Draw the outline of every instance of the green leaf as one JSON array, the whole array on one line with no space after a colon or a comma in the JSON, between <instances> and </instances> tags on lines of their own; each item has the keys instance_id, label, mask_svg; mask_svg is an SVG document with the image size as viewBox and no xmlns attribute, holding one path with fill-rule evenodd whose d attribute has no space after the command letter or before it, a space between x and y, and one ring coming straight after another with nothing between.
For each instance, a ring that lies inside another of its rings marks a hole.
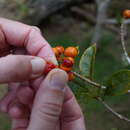
<instances>
[{"instance_id":1,"label":"green leaf","mask_svg":"<svg viewBox=\"0 0 130 130\"><path fill-rule=\"evenodd\" d=\"M80 86L76 92L76 96L78 97L82 97L82 101L85 100L87 100L88 98L91 99L89 98L94 99L100 96L99 93L99 89L97 88L93 88L93 86L89 85L85 85L87 86Z\"/></svg>"},{"instance_id":2,"label":"green leaf","mask_svg":"<svg viewBox=\"0 0 130 130\"><path fill-rule=\"evenodd\" d=\"M91 79L93 75L94 65L95 61L96 49L96 44L93 45L86 49L82 56L80 60L79 67L82 75L87 77Z\"/></svg>"},{"instance_id":3,"label":"green leaf","mask_svg":"<svg viewBox=\"0 0 130 130\"><path fill-rule=\"evenodd\" d=\"M108 87L106 91L106 95L116 96L125 94L129 92L130 90L130 70L122 70L120 71L115 73L111 76L109 78L107 82L107 87Z\"/></svg>"}]
</instances>

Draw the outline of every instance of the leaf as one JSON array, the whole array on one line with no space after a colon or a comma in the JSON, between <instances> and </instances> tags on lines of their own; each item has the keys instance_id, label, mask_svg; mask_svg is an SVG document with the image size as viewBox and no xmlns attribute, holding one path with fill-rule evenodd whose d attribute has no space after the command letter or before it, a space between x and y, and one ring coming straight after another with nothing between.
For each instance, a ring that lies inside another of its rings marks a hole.
<instances>
[{"instance_id":1,"label":"leaf","mask_svg":"<svg viewBox=\"0 0 130 130\"><path fill-rule=\"evenodd\" d=\"M115 73L111 76L109 78L107 82L107 85L108 87L106 91L106 95L116 96L125 94L129 92L130 90L130 70L126 70L128 69L124 70L120 70L120 71Z\"/></svg>"},{"instance_id":2,"label":"leaf","mask_svg":"<svg viewBox=\"0 0 130 130\"><path fill-rule=\"evenodd\" d=\"M100 96L99 93L99 89L97 88L93 88L93 86L89 85L85 85L87 86L80 86L77 91L76 94L77 97L82 97L82 101L85 100L87 100L88 98L91 99L89 98L94 99Z\"/></svg>"},{"instance_id":3,"label":"leaf","mask_svg":"<svg viewBox=\"0 0 130 130\"><path fill-rule=\"evenodd\" d=\"M87 77L91 79L93 75L94 64L95 60L96 50L96 44L93 45L86 49L82 56L80 60L79 67L82 75Z\"/></svg>"}]
</instances>

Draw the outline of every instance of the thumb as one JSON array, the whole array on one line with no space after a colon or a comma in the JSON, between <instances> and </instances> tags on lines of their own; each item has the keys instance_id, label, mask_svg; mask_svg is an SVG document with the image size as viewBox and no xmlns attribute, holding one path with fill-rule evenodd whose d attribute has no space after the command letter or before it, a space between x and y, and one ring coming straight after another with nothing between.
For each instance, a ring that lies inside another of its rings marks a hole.
<instances>
[{"instance_id":1,"label":"thumb","mask_svg":"<svg viewBox=\"0 0 130 130\"><path fill-rule=\"evenodd\" d=\"M44 83L41 83L40 87L36 95L35 101L34 102L34 106L32 112L29 126L27 130L44 130L42 129L49 130L53 130L55 129L61 113L63 101L64 99L64 89L67 83L68 79L67 74L63 71L59 69L55 69L51 71L43 82Z\"/></svg>"},{"instance_id":2,"label":"thumb","mask_svg":"<svg viewBox=\"0 0 130 130\"><path fill-rule=\"evenodd\" d=\"M0 83L15 82L22 81L30 79L39 77L43 72L46 64L44 60L38 57L29 56L19 55L8 55L8 56L1 58L0 59Z\"/></svg>"}]
</instances>

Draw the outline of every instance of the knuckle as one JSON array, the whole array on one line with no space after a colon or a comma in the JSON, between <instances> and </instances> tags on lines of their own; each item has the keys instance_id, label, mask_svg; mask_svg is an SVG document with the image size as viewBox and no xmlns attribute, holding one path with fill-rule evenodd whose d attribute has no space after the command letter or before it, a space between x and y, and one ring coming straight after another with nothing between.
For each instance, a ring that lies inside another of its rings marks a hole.
<instances>
[{"instance_id":1,"label":"knuckle","mask_svg":"<svg viewBox=\"0 0 130 130\"><path fill-rule=\"evenodd\" d=\"M39 29L37 26L32 26L32 30L33 30L37 31L41 33L40 27Z\"/></svg>"}]
</instances>

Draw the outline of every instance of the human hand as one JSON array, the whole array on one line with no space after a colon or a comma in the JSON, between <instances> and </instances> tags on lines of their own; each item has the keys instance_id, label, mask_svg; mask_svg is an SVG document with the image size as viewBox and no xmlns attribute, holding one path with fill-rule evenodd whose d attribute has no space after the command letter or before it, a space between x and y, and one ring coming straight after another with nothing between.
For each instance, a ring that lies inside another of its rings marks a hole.
<instances>
[{"instance_id":1,"label":"human hand","mask_svg":"<svg viewBox=\"0 0 130 130\"><path fill-rule=\"evenodd\" d=\"M30 98L25 94L27 89L23 89L22 91L17 93L17 97L20 102L18 102L14 104L10 107L9 113L12 119L12 130L44 130L42 129L49 130L85 130L83 115L79 106L73 94L69 88L67 86L67 78L68 80L67 74L63 71L58 69L54 69L49 73L45 79L37 82L38 84L32 83L36 87L40 86L40 87L37 91L36 95L34 99L33 106L31 100L26 105L26 101ZM24 96L24 101L22 97Z\"/></svg>"},{"instance_id":2,"label":"human hand","mask_svg":"<svg viewBox=\"0 0 130 130\"><path fill-rule=\"evenodd\" d=\"M17 22L1 18L0 19L0 56L3 58L0 58L0 83L11 83L9 86L10 92L8 92L6 96L0 101L0 110L4 112L8 112L8 106L14 101L16 93L18 89L18 86L21 86L21 82L12 85L12 83L11 82L25 81L29 80L33 78L36 78L43 74L44 67L45 65L45 61L43 59L50 61L56 64L56 60L52 50L50 46L45 40L42 36L39 29L36 27L31 26L27 25ZM20 54L26 54L31 55L33 56L15 55L11 55L6 57L2 57L4 56L12 53L13 49L13 53ZM38 58L37 61L35 56L40 56L38 57L44 58L42 59ZM29 84L31 83L27 82L25 83ZM32 63L36 63L34 64L32 66ZM35 69L34 71L32 70ZM16 87L11 87L14 86ZM23 82L22 83L23 86Z\"/></svg>"},{"instance_id":3,"label":"human hand","mask_svg":"<svg viewBox=\"0 0 130 130\"><path fill-rule=\"evenodd\" d=\"M29 130L32 126L35 130L35 128L39 122L36 122L35 127L32 125L34 124L32 120L35 122L37 115L33 114L31 114L33 118L31 118L29 128L28 126L30 114L29 115L30 111L34 112L35 107L41 104L41 100L36 98L35 101L40 103L36 105L34 104L34 106L33 103L34 95L38 89L38 93L40 93L39 85L44 84L44 76L36 80L29 82L18 82L19 81L23 81L27 80L32 79L32 70L30 71L25 70L31 68L31 60L37 57L35 57L29 56L31 57L25 56L16 56L12 55L14 56L10 56L3 58L2 59L4 64L3 65L4 68L10 68L8 69L1 69L1 74L8 74L3 78L0 83L4 83L11 82L9 85L10 90L5 97L1 100L0 105L0 109L4 112L8 112L12 118L13 121L12 126L15 130L15 128L19 128L20 130L28 128ZM0 43L0 51L1 56L4 56L10 53L11 48L13 44L13 52L17 53L18 54L27 54L39 56L54 63L56 63L56 61L53 53L49 45L42 37L39 30L37 28L25 25L15 22L4 19L0 19L1 28L0 35L1 36ZM85 129L83 121L83 117L80 109L73 95L67 86L65 92L61 91L60 90L61 94L57 98L58 100L54 100L54 104L61 98L60 103L63 107L62 106L62 110L60 106L59 111L63 110L61 111L63 112L59 112L56 117L59 118L60 115L62 117L60 118L59 123L62 121L64 125L57 125L57 129L62 126L63 130L68 128L71 130L76 129L80 129ZM47 130L49 126L53 127L56 123L49 124L46 126L41 123L39 124L43 125L37 129L43 128L47 128ZM48 110L54 114L55 106L53 109L53 106L51 110L51 108L47 108L44 110ZM43 60L42 69L44 69L45 63L43 59L40 60ZM49 93L47 93L43 95L50 95L49 91L47 87L45 87L48 92ZM53 99L52 95L48 101L52 101L52 105L53 103ZM41 74L41 70L39 70L40 73L35 78L40 76ZM25 66L21 66L23 62L24 63L25 61ZM10 65L5 63L12 63L10 67ZM19 83L12 83L12 82L16 81ZM40 94L35 95L38 97L37 95L41 95L40 98L42 95ZM17 66L16 65L15 67L16 63L18 63ZM33 109L31 110L33 104ZM36 43L37 44L32 44L32 43ZM43 88L41 92L44 90ZM63 102L63 98L65 98L64 100ZM80 125L76 125L79 124L80 121ZM43 47L40 46L43 45ZM25 34L26 31L26 36ZM24 44L22 43L25 42ZM37 49L37 54L36 52ZM9 61L11 58L10 62ZM59 82L59 77L58 80Z\"/></svg>"}]
</instances>

